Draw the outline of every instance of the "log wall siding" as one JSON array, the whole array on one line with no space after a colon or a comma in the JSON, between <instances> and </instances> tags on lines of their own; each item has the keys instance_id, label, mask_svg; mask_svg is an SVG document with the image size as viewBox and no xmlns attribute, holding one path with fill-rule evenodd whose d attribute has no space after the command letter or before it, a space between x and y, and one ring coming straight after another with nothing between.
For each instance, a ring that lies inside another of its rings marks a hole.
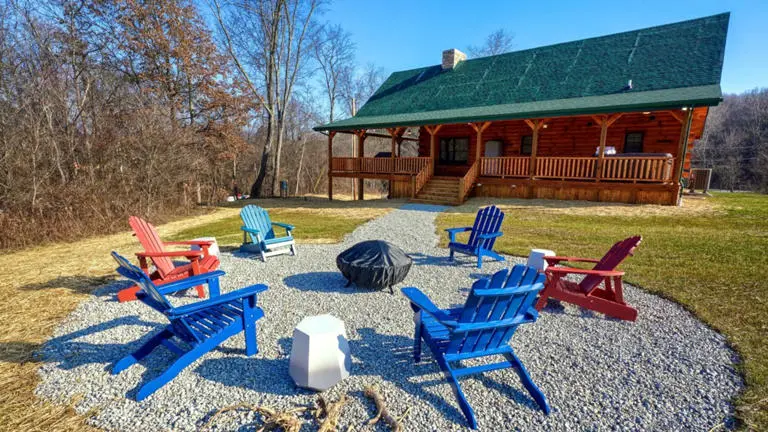
<instances>
[{"instance_id":1,"label":"log wall siding","mask_svg":"<svg viewBox=\"0 0 768 432\"><path fill-rule=\"evenodd\" d=\"M669 153L676 157L682 123L667 112L653 112L648 115L637 112L625 114L608 128L607 146L614 146L619 153L624 151L625 133L630 132L643 132L643 152L648 153ZM537 156L593 156L600 140L600 128L591 116L553 118L547 121L547 128L540 130ZM519 156L522 137L533 134L531 130L522 120L494 121L483 133L483 141L496 140L502 141L502 156ZM461 176L474 163L477 143L475 131L468 124L452 124L443 126L437 135L437 147L441 138L460 137L469 138L468 164L455 166L439 164L439 147L435 153L437 164L436 175L448 175ZM690 156L695 140L700 138L703 130L708 108L701 107L694 110L685 163L686 174L690 167ZM419 156L429 156L429 134L421 127L419 137ZM484 155L485 148L481 148L480 154Z\"/></svg>"}]
</instances>

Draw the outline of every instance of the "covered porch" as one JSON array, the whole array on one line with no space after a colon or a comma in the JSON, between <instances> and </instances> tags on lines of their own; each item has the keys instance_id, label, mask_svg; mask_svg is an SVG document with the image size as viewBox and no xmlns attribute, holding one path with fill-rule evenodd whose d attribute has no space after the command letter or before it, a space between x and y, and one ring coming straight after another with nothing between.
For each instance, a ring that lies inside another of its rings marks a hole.
<instances>
[{"instance_id":1,"label":"covered porch","mask_svg":"<svg viewBox=\"0 0 768 432\"><path fill-rule=\"evenodd\" d=\"M329 198L333 198L333 178L358 178L360 192L363 179L381 179L390 181L390 196L446 204L460 204L470 196L572 199L667 204L677 204L681 179L688 167L689 156L687 150L697 136L692 131L700 129L706 117L707 107L676 109L678 110L649 111L428 125L401 126L379 130L361 129L329 132ZM337 157L332 154L332 140L336 133L350 133L356 135L357 151L355 157ZM365 158L365 140L369 136L386 137L391 141L391 153ZM400 149L404 141L418 142L418 156L402 156Z\"/></svg>"}]
</instances>

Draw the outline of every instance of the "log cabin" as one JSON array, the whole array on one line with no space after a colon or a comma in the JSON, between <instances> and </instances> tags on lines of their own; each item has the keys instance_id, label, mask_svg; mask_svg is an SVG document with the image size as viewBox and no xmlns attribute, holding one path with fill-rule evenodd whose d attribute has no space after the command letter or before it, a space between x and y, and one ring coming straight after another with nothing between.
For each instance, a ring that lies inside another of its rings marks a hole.
<instances>
[{"instance_id":1,"label":"log cabin","mask_svg":"<svg viewBox=\"0 0 768 432\"><path fill-rule=\"evenodd\" d=\"M363 199L363 179L388 179L391 197L440 204L460 204L470 196L578 200L679 205L684 181L689 175L691 150L702 134L709 108L722 102L720 83L729 18L729 13L717 15L655 27L473 59L454 49L443 51L441 64L392 73L355 116L314 128L328 134L329 198L333 199L333 178L357 178L358 199ZM355 157L335 157L332 153L333 138L343 133L357 136ZM391 152L365 158L365 138L373 136L391 138ZM398 151L403 140L418 142L418 157L401 157Z\"/></svg>"}]
</instances>

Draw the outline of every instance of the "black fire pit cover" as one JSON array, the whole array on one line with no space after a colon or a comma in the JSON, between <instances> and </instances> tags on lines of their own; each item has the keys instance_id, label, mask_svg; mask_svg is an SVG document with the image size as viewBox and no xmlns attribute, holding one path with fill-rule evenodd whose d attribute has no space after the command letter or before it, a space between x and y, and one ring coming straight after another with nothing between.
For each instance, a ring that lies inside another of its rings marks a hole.
<instances>
[{"instance_id":1,"label":"black fire pit cover","mask_svg":"<svg viewBox=\"0 0 768 432\"><path fill-rule=\"evenodd\" d=\"M396 246L384 241L373 240L359 243L341 253L337 258L337 267L349 282L347 286L353 283L359 287L379 289L389 287L392 293L392 286L404 280L408 273L412 264L412 259Z\"/></svg>"}]
</instances>

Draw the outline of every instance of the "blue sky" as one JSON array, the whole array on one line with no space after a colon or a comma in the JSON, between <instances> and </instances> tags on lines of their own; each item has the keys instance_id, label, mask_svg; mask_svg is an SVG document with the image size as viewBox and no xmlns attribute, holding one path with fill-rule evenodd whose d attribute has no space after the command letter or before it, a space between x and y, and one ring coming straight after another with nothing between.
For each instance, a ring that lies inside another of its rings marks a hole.
<instances>
[{"instance_id":1,"label":"blue sky","mask_svg":"<svg viewBox=\"0 0 768 432\"><path fill-rule=\"evenodd\" d=\"M691 19L730 11L731 16L721 84L724 92L735 93L758 87L768 87L768 0L736 1L699 0L587 1L444 0L336 0L327 9L325 17L328 21L340 24L353 35L357 45L357 59L362 64L371 62L384 68L387 73L439 63L442 50L452 48L464 50L470 45L480 45L488 34L502 27L514 36L513 51Z\"/></svg>"}]
</instances>

